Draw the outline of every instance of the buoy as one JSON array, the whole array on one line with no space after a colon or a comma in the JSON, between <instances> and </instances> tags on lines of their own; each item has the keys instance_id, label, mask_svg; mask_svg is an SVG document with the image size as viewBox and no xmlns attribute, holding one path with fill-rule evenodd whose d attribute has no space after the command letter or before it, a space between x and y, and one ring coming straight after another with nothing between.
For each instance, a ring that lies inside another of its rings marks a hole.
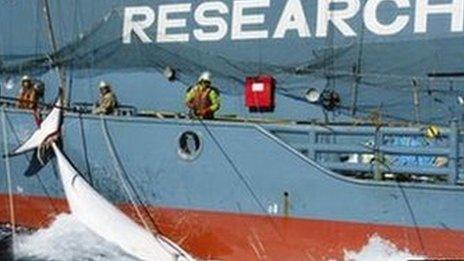
<instances>
[{"instance_id":1,"label":"buoy","mask_svg":"<svg viewBox=\"0 0 464 261\"><path fill-rule=\"evenodd\" d=\"M434 139L438 138L441 135L440 130L437 126L431 125L426 130L425 136L430 139Z\"/></svg>"}]
</instances>

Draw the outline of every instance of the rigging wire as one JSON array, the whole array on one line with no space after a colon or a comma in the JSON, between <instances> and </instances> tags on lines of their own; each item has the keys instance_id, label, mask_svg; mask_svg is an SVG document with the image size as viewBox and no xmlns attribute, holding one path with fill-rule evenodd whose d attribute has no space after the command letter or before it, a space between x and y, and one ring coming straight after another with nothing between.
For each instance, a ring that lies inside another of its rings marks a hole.
<instances>
[{"instance_id":1,"label":"rigging wire","mask_svg":"<svg viewBox=\"0 0 464 261\"><path fill-rule=\"evenodd\" d=\"M267 213L267 211L263 204L261 202L254 190L245 177L240 171L237 166L225 150L214 134L212 132L207 125L202 119L198 118L199 121L202 125L215 144L221 152L227 161L234 171L234 172L240 180L245 186L246 188L263 212L263 213Z\"/></svg>"},{"instance_id":2,"label":"rigging wire","mask_svg":"<svg viewBox=\"0 0 464 261\"><path fill-rule=\"evenodd\" d=\"M51 207L55 214L59 213L58 209L56 207L53 202L51 195L42 179L41 179L40 175L34 175L39 183L47 198ZM20 144L22 143L17 132L14 127L11 121L9 120L8 115L5 114L5 118L8 125L9 129L12 133L16 141L16 143ZM58 174L55 166L53 163L53 171L54 175L58 180ZM26 161L28 162L32 159L26 154L24 154Z\"/></svg>"},{"instance_id":3,"label":"rigging wire","mask_svg":"<svg viewBox=\"0 0 464 261\"><path fill-rule=\"evenodd\" d=\"M340 46L335 44L336 35L335 37L333 26L329 26L328 30L329 30L326 41L331 48L325 48L324 55L326 58L322 63L322 68L321 73L326 75L328 73L336 75L337 71L341 75L349 75L353 77L367 77L370 75L373 77L384 78L388 79L392 77L410 80L413 77L417 79L426 78L421 75L381 74L367 74L354 73L348 69L346 70L335 70L334 63L334 59L329 58L336 55L335 49L348 49L352 47L344 45ZM209 53L203 52L202 56L209 58L209 60L214 59L218 62L221 60L221 62L227 64L232 68L242 73L248 71L251 64L253 63L246 63L238 61L232 62L232 60L218 55L213 55ZM286 72L292 74L297 74L298 68L289 65L283 66L279 66L268 64L268 68L264 71L275 72ZM188 56L180 57L184 59L184 63L186 62L193 65L193 67L201 68L202 70L207 69L205 63L195 64L195 60L189 60L191 52L184 50L184 52L171 52L171 55L182 53L190 54ZM96 24L98 25L86 35L91 35L95 32L95 28L99 28L106 21L104 19ZM221 75L225 78L229 78L235 81L239 81L242 80L230 74L228 75ZM149 48L157 48L165 52L170 52L167 49L163 50L160 46L155 44ZM192 71L189 67L184 65L182 69L186 72L190 72ZM109 12L110 15L114 13L121 16L121 12L118 12L114 9ZM305 72L311 74L317 72L317 69L310 69ZM309 61L299 65L311 67L315 65L308 64ZM118 38L113 40L115 42L120 42L122 36L118 36ZM90 51L90 53L97 53L99 48ZM257 65L259 68L264 66L264 63L261 62ZM61 65L65 65L66 61L62 61ZM327 68L329 61L332 65ZM148 57L145 54L142 59ZM89 66L94 67L91 62ZM88 39L88 37L83 37L83 39ZM345 65L351 67L351 64ZM214 67L209 69L218 69ZM390 83L385 85L391 86ZM332 11L329 15L333 15ZM262 51L260 47L258 51ZM75 46L75 43L70 44ZM152 60L159 60L157 59L149 59ZM155 65L159 66L156 62ZM200 50L196 50L198 53ZM305 73L304 70L301 72Z\"/></svg>"},{"instance_id":4,"label":"rigging wire","mask_svg":"<svg viewBox=\"0 0 464 261\"><path fill-rule=\"evenodd\" d=\"M363 56L365 28L364 23L363 24L362 22L361 27L360 39L357 39L358 44L358 48L357 59L353 72L354 76L354 80L353 83L352 88L351 115L355 117L357 110L357 106L358 94L359 84L361 80L361 76L360 78L359 75L362 71L363 67ZM362 4L362 10L360 11L364 12L364 4Z\"/></svg>"},{"instance_id":5,"label":"rigging wire","mask_svg":"<svg viewBox=\"0 0 464 261\"><path fill-rule=\"evenodd\" d=\"M80 129L81 137L84 154L84 158L86 167L87 174L89 181L90 185L94 186L93 185L93 177L91 172L88 154L87 143L87 141L85 133L84 123L81 112L78 114Z\"/></svg>"},{"instance_id":6,"label":"rigging wire","mask_svg":"<svg viewBox=\"0 0 464 261\"><path fill-rule=\"evenodd\" d=\"M247 180L244 174L242 174L237 166L232 159L228 154L219 141L207 125L201 118L196 118L198 120L221 152L221 153L232 168L234 172L239 179L245 186L246 190L249 192L253 199L262 211L265 217L269 218L270 223L273 228L280 238L286 241L286 239L277 227L277 226L268 213L264 205L261 201L251 185Z\"/></svg>"},{"instance_id":7,"label":"rigging wire","mask_svg":"<svg viewBox=\"0 0 464 261\"><path fill-rule=\"evenodd\" d=\"M2 123L3 140L4 146L5 164L7 181L9 200L9 208L10 214L11 228L13 241L13 243L16 235L15 229L16 231L16 224L14 204L12 185L12 178L10 164L10 159L8 146L8 142L6 124L6 115L4 107L2 105L1 109L2 115L1 119Z\"/></svg>"},{"instance_id":8,"label":"rigging wire","mask_svg":"<svg viewBox=\"0 0 464 261\"><path fill-rule=\"evenodd\" d=\"M140 205L149 219L157 233L161 232L160 231L145 205L136 191L134 186L129 178L129 177L124 169L120 159L116 153L114 146L107 128L106 122L102 115L100 115L101 126L101 130L104 135L105 140L108 150L111 154L118 178L119 178L123 188L125 191L138 217L147 231L152 231L149 226L141 212L138 206Z\"/></svg>"},{"instance_id":9,"label":"rigging wire","mask_svg":"<svg viewBox=\"0 0 464 261\"><path fill-rule=\"evenodd\" d=\"M52 46L53 54L55 54L59 52L57 41L54 33L52 20L51 19L51 14L50 10L49 1L47 0L43 0L42 4L43 2L44 10L43 8L45 18L48 26L47 27L48 29L49 39ZM64 96L64 104L67 106L69 102L68 97L68 91L66 85L66 72L64 68L62 66L58 65L56 68L57 73L59 78L60 84L59 88L62 92ZM53 64L58 62L53 58L52 57L54 56L49 56ZM57 3L59 3L58 0Z\"/></svg>"},{"instance_id":10,"label":"rigging wire","mask_svg":"<svg viewBox=\"0 0 464 261\"><path fill-rule=\"evenodd\" d=\"M417 222L417 219L412 208L412 206L406 193L404 189L401 185L400 182L396 181L395 183L397 184L400 191L405 202L406 206L414 225L415 232L417 236L421 249L422 252L425 253L425 247L424 245L422 236L420 231L419 226Z\"/></svg>"},{"instance_id":11,"label":"rigging wire","mask_svg":"<svg viewBox=\"0 0 464 261\"><path fill-rule=\"evenodd\" d=\"M100 115L101 125L102 131L104 135L107 147L113 159L114 164L116 168L116 171L126 193L138 216L138 217L147 231L153 231L148 225L138 207L140 205L153 226L157 234L161 234L161 231L152 217L150 213L137 192L126 171L125 171L120 159L116 153L114 146L107 128L106 123L102 115ZM155 240L159 242L162 245L166 243L172 247L177 248L174 244L168 241L161 241L158 236L154 236ZM135 202L135 198L137 200L139 205ZM184 254L180 254L180 256L184 256ZM131 195L133 191L134 195Z\"/></svg>"},{"instance_id":12,"label":"rigging wire","mask_svg":"<svg viewBox=\"0 0 464 261\"><path fill-rule=\"evenodd\" d=\"M376 125L375 132L375 136L374 145L372 148L372 154L376 156L374 156L375 163L373 167L377 170L374 171L374 180L377 174L378 176L377 169L380 163L389 169L389 165L385 165L385 162L381 162L383 157L380 150L379 146L383 143L381 129L384 125L379 114L377 117L373 114L372 123L375 127ZM406 205L407 210L411 218L414 225L415 232L417 236L422 251L423 253L425 249L421 233L420 232L419 226L411 204L410 205L409 199L404 189L401 185L399 181L395 178L395 183L398 187L401 193L402 198L403 198ZM380 172L380 180L382 176Z\"/></svg>"}]
</instances>

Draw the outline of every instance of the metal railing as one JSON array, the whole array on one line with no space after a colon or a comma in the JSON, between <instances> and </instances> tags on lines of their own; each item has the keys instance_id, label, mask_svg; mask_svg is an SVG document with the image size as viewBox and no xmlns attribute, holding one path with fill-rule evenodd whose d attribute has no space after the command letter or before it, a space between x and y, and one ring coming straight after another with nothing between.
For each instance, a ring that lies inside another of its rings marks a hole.
<instances>
[{"instance_id":1,"label":"metal railing","mask_svg":"<svg viewBox=\"0 0 464 261\"><path fill-rule=\"evenodd\" d=\"M316 125L306 126L283 126L274 125L266 127L269 131L311 159L332 170L342 174L362 173L371 174L371 178L381 180L385 174L396 175L400 174L443 179L449 184L455 184L459 183L460 163L460 156L463 152L464 147L461 140L457 122L453 121L448 128L441 128L439 137L435 139L425 139L425 127L384 127L378 128L371 126L322 126ZM402 139L416 142L416 144L399 145L394 142ZM354 157L359 159L353 161L347 160ZM360 160L359 158L366 158L371 160ZM424 141L422 145L419 141Z\"/></svg>"},{"instance_id":2,"label":"metal railing","mask_svg":"<svg viewBox=\"0 0 464 261\"><path fill-rule=\"evenodd\" d=\"M91 114L95 106L95 103L80 102L76 102L71 104L72 105L68 107L64 106L61 108L66 111L71 112L86 114ZM127 105L118 105L113 115L120 116L133 116L137 115L137 108L133 106ZM0 96L0 106L8 108L17 108L16 104L19 99L10 97ZM54 104L41 102L39 101L37 105L40 110L45 111L54 107ZM29 108L24 110L30 110Z\"/></svg>"},{"instance_id":3,"label":"metal railing","mask_svg":"<svg viewBox=\"0 0 464 261\"><path fill-rule=\"evenodd\" d=\"M344 174L356 173L358 172L372 174L374 179L381 179L384 173L437 177L444 179L450 184L457 184L460 180L459 174L462 170L460 162L461 156L464 152L464 145L457 122L453 121L448 128L441 128L439 140L440 144L430 144L426 146L399 146L388 141L398 138L424 138L424 127L384 127L378 128L371 126L335 126L280 124L263 124L267 130L309 158L334 171ZM401 157L434 158L445 158L446 164L439 166L432 164L413 164L401 165L391 159L401 159ZM90 113L93 104L87 103L73 103L72 108L64 108L69 111L83 113ZM120 106L117 115L133 116L138 115L136 108L129 106ZM353 155L372 157L369 162L352 162L342 159ZM0 106L15 107L16 98L0 97ZM48 108L54 105L46 104L39 104Z\"/></svg>"}]
</instances>

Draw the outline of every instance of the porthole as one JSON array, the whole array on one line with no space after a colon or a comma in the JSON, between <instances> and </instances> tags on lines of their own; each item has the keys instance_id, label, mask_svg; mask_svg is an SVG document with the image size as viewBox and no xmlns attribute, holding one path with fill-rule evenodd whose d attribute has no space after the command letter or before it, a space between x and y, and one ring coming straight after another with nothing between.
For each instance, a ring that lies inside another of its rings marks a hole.
<instances>
[{"instance_id":1,"label":"porthole","mask_svg":"<svg viewBox=\"0 0 464 261\"><path fill-rule=\"evenodd\" d=\"M192 131L186 131L179 136L178 143L178 153L181 158L185 160L192 160L196 159L199 155L201 151L202 147L202 142L200 136L196 133Z\"/></svg>"}]
</instances>

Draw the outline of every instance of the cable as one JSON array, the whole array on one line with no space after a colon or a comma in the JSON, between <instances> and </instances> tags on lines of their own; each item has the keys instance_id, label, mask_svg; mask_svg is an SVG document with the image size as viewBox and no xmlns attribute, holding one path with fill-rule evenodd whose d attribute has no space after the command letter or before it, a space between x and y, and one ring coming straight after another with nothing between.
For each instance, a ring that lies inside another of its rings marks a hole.
<instances>
[{"instance_id":1,"label":"cable","mask_svg":"<svg viewBox=\"0 0 464 261\"><path fill-rule=\"evenodd\" d=\"M110 136L107 127L106 122L101 114L100 116L101 124L101 130L104 135L107 146L113 160L118 176L125 191L137 214L144 226L148 231L151 231L142 214L139 209L136 201L133 197L131 190L139 203L143 208L145 213L149 218L152 224L158 233L159 230L151 216L149 212L141 200L134 187L122 165L121 162L114 149L113 143Z\"/></svg>"},{"instance_id":2,"label":"cable","mask_svg":"<svg viewBox=\"0 0 464 261\"><path fill-rule=\"evenodd\" d=\"M147 231L152 231L146 222L142 214L139 209L137 204L132 196L131 189L139 204L143 209L145 213L148 217L154 228L157 234L160 234L160 230L151 216L147 208L136 191L134 186L129 177L124 169L122 164L119 158L114 149L113 143L110 136L106 125L106 121L104 120L102 115L100 115L102 130L104 134L108 149L113 159L117 171L116 171L125 191L129 198L137 214L144 226ZM168 241L164 240L161 242L159 235L155 235L154 238L162 245L166 243L175 249L179 250L175 245ZM184 252L178 255L185 257ZM127 185L125 181L127 181ZM129 189L128 184L130 187Z\"/></svg>"},{"instance_id":3,"label":"cable","mask_svg":"<svg viewBox=\"0 0 464 261\"><path fill-rule=\"evenodd\" d=\"M12 233L13 243L16 235L15 229L16 231L16 223L15 216L14 203L12 185L11 171L10 167L8 143L6 125L6 119L4 107L3 106L1 110L2 112L2 123L3 141L4 145L5 163L7 181L9 200L10 219L12 228Z\"/></svg>"},{"instance_id":4,"label":"cable","mask_svg":"<svg viewBox=\"0 0 464 261\"><path fill-rule=\"evenodd\" d=\"M201 123L208 134L219 149L226 159L227 161L231 166L237 176L244 185L255 201L259 206L263 212L263 213L267 214L267 210L266 209L259 199L259 198L254 191L252 187L248 182L245 177L240 171L236 165L227 153L215 136L204 122L202 119L198 118L199 122Z\"/></svg>"},{"instance_id":5,"label":"cable","mask_svg":"<svg viewBox=\"0 0 464 261\"><path fill-rule=\"evenodd\" d=\"M51 207L55 214L59 213L58 209L57 209L52 200L52 198L47 188L39 175L35 175L35 176L46 196L48 200ZM20 145L21 141L13 125L6 114L5 113L5 118L12 133L17 143ZM53 164L53 171L56 178L58 179L58 175L55 167ZM32 159L27 155L27 154L23 154L28 162Z\"/></svg>"},{"instance_id":6,"label":"cable","mask_svg":"<svg viewBox=\"0 0 464 261\"><path fill-rule=\"evenodd\" d=\"M215 136L201 118L197 118L204 128L213 141L219 149L230 165L234 171L234 172L239 179L245 186L249 193L252 195L253 199L258 205L261 209L265 217L269 218L270 223L273 228L280 238L288 242L280 231L270 215L268 213L264 205L262 204L257 195L254 191L252 187L248 182L245 177L240 171L229 155L227 153Z\"/></svg>"},{"instance_id":7,"label":"cable","mask_svg":"<svg viewBox=\"0 0 464 261\"><path fill-rule=\"evenodd\" d=\"M417 235L422 252L425 253L425 249L421 233L420 232L418 225L417 220L413 211L412 207L406 194L403 187L401 185L397 180L396 184L397 184L399 188L406 205L409 213L413 222L415 231Z\"/></svg>"},{"instance_id":8,"label":"cable","mask_svg":"<svg viewBox=\"0 0 464 261\"><path fill-rule=\"evenodd\" d=\"M87 173L90 184L93 185L93 178L91 172L89 160L88 155L87 143L86 138L84 131L84 123L82 118L82 114L79 114L80 131L81 135L82 142L84 153L84 158L86 166Z\"/></svg>"}]
</instances>

